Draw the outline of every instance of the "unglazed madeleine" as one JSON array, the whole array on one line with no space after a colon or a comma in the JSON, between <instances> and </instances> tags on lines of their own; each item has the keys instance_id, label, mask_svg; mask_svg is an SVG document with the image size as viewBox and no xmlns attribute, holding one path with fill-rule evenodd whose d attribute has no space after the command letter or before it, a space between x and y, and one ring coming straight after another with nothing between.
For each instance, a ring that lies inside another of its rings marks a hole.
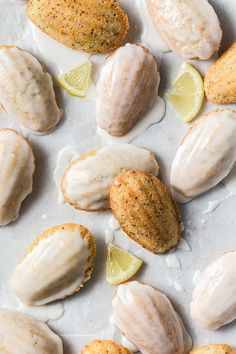
<instances>
[{"instance_id":1,"label":"unglazed madeleine","mask_svg":"<svg viewBox=\"0 0 236 354\"><path fill-rule=\"evenodd\" d=\"M129 28L129 24L128 17L119 4L118 0L82 0L78 1L64 0L27 0L27 13L30 20L48 35L63 44L76 50L88 52L93 54L107 52L116 48L122 43L125 38Z\"/></svg>"},{"instance_id":2,"label":"unglazed madeleine","mask_svg":"<svg viewBox=\"0 0 236 354\"><path fill-rule=\"evenodd\" d=\"M231 322L236 319L236 271L235 273L236 265L236 250L232 250L222 255L210 264L201 275L193 292L191 306L190 304L191 315L192 319L201 327L209 329L216 329Z\"/></svg>"},{"instance_id":3,"label":"unglazed madeleine","mask_svg":"<svg viewBox=\"0 0 236 354\"><path fill-rule=\"evenodd\" d=\"M61 339L56 334L52 332L46 324L24 314L6 309L0 309L0 350L1 354L63 354L63 348Z\"/></svg>"},{"instance_id":4,"label":"unglazed madeleine","mask_svg":"<svg viewBox=\"0 0 236 354\"><path fill-rule=\"evenodd\" d=\"M35 133L45 133L51 130L56 125L60 118L60 112L56 104L55 95L53 88L53 83L51 77L43 68L36 58L29 53L16 47L10 47L2 46L0 49L0 102L11 117L11 118L24 127Z\"/></svg>"},{"instance_id":5,"label":"unglazed madeleine","mask_svg":"<svg viewBox=\"0 0 236 354\"><path fill-rule=\"evenodd\" d=\"M110 340L93 340L92 342L87 345L82 349L81 354L131 354L130 350L115 342Z\"/></svg>"},{"instance_id":6,"label":"unglazed madeleine","mask_svg":"<svg viewBox=\"0 0 236 354\"><path fill-rule=\"evenodd\" d=\"M109 208L109 191L112 180L124 171L131 169L139 169L148 171L156 175L158 174L158 165L153 155L149 150L129 144L122 144L124 145L119 145L107 147L94 151L75 161L69 166L64 175L61 186L64 199L76 208L90 211L103 210Z\"/></svg>"},{"instance_id":7,"label":"unglazed madeleine","mask_svg":"<svg viewBox=\"0 0 236 354\"><path fill-rule=\"evenodd\" d=\"M1 165L0 174L0 226L7 225L15 219L17 218L22 202L32 190L33 177L35 166L35 162L33 152L31 147L27 140L13 129L0 129L0 167Z\"/></svg>"},{"instance_id":8,"label":"unglazed madeleine","mask_svg":"<svg viewBox=\"0 0 236 354\"><path fill-rule=\"evenodd\" d=\"M191 354L235 354L236 352L236 351L226 344L210 344L205 346L204 346L194 350L189 353Z\"/></svg>"},{"instance_id":9,"label":"unglazed madeleine","mask_svg":"<svg viewBox=\"0 0 236 354\"><path fill-rule=\"evenodd\" d=\"M94 238L88 230L81 225L73 224L66 224L57 226L42 233L32 244L29 248L23 260L16 268L11 280L11 286L13 291L24 304L36 306L48 303L58 299L62 299L79 291L82 286L90 277L94 266L94 262L96 251L96 247Z\"/></svg>"},{"instance_id":10,"label":"unglazed madeleine","mask_svg":"<svg viewBox=\"0 0 236 354\"><path fill-rule=\"evenodd\" d=\"M130 341L138 348L141 353L146 354L183 354L188 352L192 344L191 339L186 331L182 322L179 316L175 311L166 295L148 285L140 283L136 281L132 281L118 286L115 296L112 302L114 322L127 338Z\"/></svg>"},{"instance_id":11,"label":"unglazed madeleine","mask_svg":"<svg viewBox=\"0 0 236 354\"><path fill-rule=\"evenodd\" d=\"M172 163L170 179L173 190L179 202L185 202L207 191L218 184L222 179L228 175L232 168L236 159L236 111L229 110L217 110L203 116L189 129L176 153Z\"/></svg>"},{"instance_id":12,"label":"unglazed madeleine","mask_svg":"<svg viewBox=\"0 0 236 354\"><path fill-rule=\"evenodd\" d=\"M96 113L96 120L99 127L105 130L110 134L116 136L121 136L126 134L135 124L139 120L145 115L152 106L157 95L160 80L160 76L157 68L157 64L155 59L147 49L138 45L129 43L122 47L116 50L115 53L109 56L101 71L97 86Z\"/></svg>"},{"instance_id":13,"label":"unglazed madeleine","mask_svg":"<svg viewBox=\"0 0 236 354\"><path fill-rule=\"evenodd\" d=\"M222 37L222 33L217 15L212 7L207 0L145 0L149 13L156 28L172 50L186 59L197 58L204 60L209 59L219 48Z\"/></svg>"},{"instance_id":14,"label":"unglazed madeleine","mask_svg":"<svg viewBox=\"0 0 236 354\"><path fill-rule=\"evenodd\" d=\"M205 77L204 84L205 92L208 100L213 103L222 104L236 102L236 42L211 66L207 73Z\"/></svg>"},{"instance_id":15,"label":"unglazed madeleine","mask_svg":"<svg viewBox=\"0 0 236 354\"><path fill-rule=\"evenodd\" d=\"M167 187L156 177L144 171L138 171L132 170L120 175L113 183L110 190L110 200L111 208L122 229L128 236L148 250L154 253L163 253L176 245L180 238L180 230L179 213L178 208Z\"/></svg>"}]
</instances>

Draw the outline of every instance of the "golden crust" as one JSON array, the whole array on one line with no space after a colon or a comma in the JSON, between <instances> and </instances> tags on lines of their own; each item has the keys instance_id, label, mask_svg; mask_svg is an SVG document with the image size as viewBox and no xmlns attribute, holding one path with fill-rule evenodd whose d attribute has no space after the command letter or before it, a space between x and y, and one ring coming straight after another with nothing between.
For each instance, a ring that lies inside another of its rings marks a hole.
<instances>
[{"instance_id":1,"label":"golden crust","mask_svg":"<svg viewBox=\"0 0 236 354\"><path fill-rule=\"evenodd\" d=\"M115 217L119 223L122 229L128 236L148 250L156 254L166 252L177 244L180 238L180 219L178 207L167 187L156 177L144 171L140 171L130 170L117 178L113 183L110 190L110 205Z\"/></svg>"},{"instance_id":2,"label":"golden crust","mask_svg":"<svg viewBox=\"0 0 236 354\"><path fill-rule=\"evenodd\" d=\"M204 346L203 346L190 352L190 354L235 354L236 352L236 351L226 344L212 344Z\"/></svg>"},{"instance_id":3,"label":"golden crust","mask_svg":"<svg viewBox=\"0 0 236 354\"><path fill-rule=\"evenodd\" d=\"M44 32L51 37L66 46L76 50L83 51L93 54L108 52L115 49L121 45L126 36L129 29L129 22L126 14L119 4L117 0L53 0L27 0L27 14L30 20Z\"/></svg>"},{"instance_id":4,"label":"golden crust","mask_svg":"<svg viewBox=\"0 0 236 354\"><path fill-rule=\"evenodd\" d=\"M63 225L56 226L42 232L32 243L28 249L25 255L25 256L32 252L34 248L38 245L41 240L46 239L46 238L51 236L56 232L64 230L75 232L80 232L81 237L87 239L88 243L88 247L90 251L91 255L88 260L89 260L90 266L86 271L85 277L83 282L80 286L75 292L78 292L80 289L84 284L86 282L90 279L94 268L96 253L96 245L94 236L91 234L89 230L82 225L76 224L61 224Z\"/></svg>"},{"instance_id":5,"label":"golden crust","mask_svg":"<svg viewBox=\"0 0 236 354\"><path fill-rule=\"evenodd\" d=\"M123 346L113 341L109 340L93 340L92 342L87 345L82 349L81 354L131 354L131 351Z\"/></svg>"},{"instance_id":6,"label":"golden crust","mask_svg":"<svg viewBox=\"0 0 236 354\"><path fill-rule=\"evenodd\" d=\"M229 103L236 102L236 42L234 42L232 46L211 66L207 73L205 77L204 83L205 93L208 100L213 103L220 104L225 104Z\"/></svg>"}]
</instances>

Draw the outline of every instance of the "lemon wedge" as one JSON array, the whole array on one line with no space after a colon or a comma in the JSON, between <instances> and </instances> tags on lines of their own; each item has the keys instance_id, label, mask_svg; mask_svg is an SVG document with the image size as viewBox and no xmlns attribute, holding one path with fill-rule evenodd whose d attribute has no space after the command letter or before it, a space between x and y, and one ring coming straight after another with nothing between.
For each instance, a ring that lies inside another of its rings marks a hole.
<instances>
[{"instance_id":1,"label":"lemon wedge","mask_svg":"<svg viewBox=\"0 0 236 354\"><path fill-rule=\"evenodd\" d=\"M92 64L90 61L85 62L74 69L64 74L58 75L57 79L61 87L64 89L71 95L83 98L85 97L88 89L90 80Z\"/></svg>"},{"instance_id":2,"label":"lemon wedge","mask_svg":"<svg viewBox=\"0 0 236 354\"><path fill-rule=\"evenodd\" d=\"M178 75L172 85L173 89L173 92L168 93L167 97L184 122L189 122L196 117L200 110L203 102L204 96L204 87L202 78L198 71L190 64L188 62L184 62L181 67Z\"/></svg>"},{"instance_id":3,"label":"lemon wedge","mask_svg":"<svg viewBox=\"0 0 236 354\"><path fill-rule=\"evenodd\" d=\"M128 280L138 271L141 266L143 262L128 252L110 243L108 247L108 252L106 264L106 273L107 283L111 285L117 285Z\"/></svg>"}]
</instances>

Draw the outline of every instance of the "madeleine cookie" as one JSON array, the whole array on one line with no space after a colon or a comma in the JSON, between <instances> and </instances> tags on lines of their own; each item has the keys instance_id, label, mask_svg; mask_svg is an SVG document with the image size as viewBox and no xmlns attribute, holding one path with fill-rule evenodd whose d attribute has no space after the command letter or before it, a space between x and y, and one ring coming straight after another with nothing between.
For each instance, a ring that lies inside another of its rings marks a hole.
<instances>
[{"instance_id":1,"label":"madeleine cookie","mask_svg":"<svg viewBox=\"0 0 236 354\"><path fill-rule=\"evenodd\" d=\"M179 316L175 311L166 295L148 285L135 281L131 281L118 286L116 293L112 302L114 322L127 339L135 345L141 353L156 354L164 353L167 354L181 354L188 353L192 345L192 341L185 328L182 321Z\"/></svg>"},{"instance_id":2,"label":"madeleine cookie","mask_svg":"<svg viewBox=\"0 0 236 354\"><path fill-rule=\"evenodd\" d=\"M229 103L236 102L236 41L221 57L217 59L215 63L211 66L207 73L205 77L204 84L205 91L208 101L218 104L225 104Z\"/></svg>"},{"instance_id":3,"label":"madeleine cookie","mask_svg":"<svg viewBox=\"0 0 236 354\"><path fill-rule=\"evenodd\" d=\"M180 238L180 218L178 208L167 187L156 177L144 171L138 171L132 170L120 175L113 183L110 190L110 202L112 210L123 231L132 239L148 250L154 253L164 253L176 245Z\"/></svg>"},{"instance_id":4,"label":"madeleine cookie","mask_svg":"<svg viewBox=\"0 0 236 354\"><path fill-rule=\"evenodd\" d=\"M191 318L200 326L207 329L217 329L231 322L236 319L236 300L235 296L236 290L236 250L234 250L226 253L215 259L200 275L197 283L192 295L192 301L190 307Z\"/></svg>"},{"instance_id":5,"label":"madeleine cookie","mask_svg":"<svg viewBox=\"0 0 236 354\"><path fill-rule=\"evenodd\" d=\"M50 75L46 72L36 58L29 53L16 47L1 46L0 49L0 102L12 119L35 134L40 133L47 133L57 124L60 119L60 112L56 103L52 80Z\"/></svg>"},{"instance_id":6,"label":"madeleine cookie","mask_svg":"<svg viewBox=\"0 0 236 354\"><path fill-rule=\"evenodd\" d=\"M14 311L0 308L0 344L1 354L63 354L63 348L61 339L53 332L50 329L46 324L35 319L27 315Z\"/></svg>"},{"instance_id":7,"label":"madeleine cookie","mask_svg":"<svg viewBox=\"0 0 236 354\"><path fill-rule=\"evenodd\" d=\"M13 291L22 302L27 305L34 306L42 305L60 299L62 299L79 291L83 284L90 279L93 270L96 251L95 239L89 231L84 226L75 224L64 224L47 230L38 236L29 248L25 256L21 262L16 268L11 280L11 286Z\"/></svg>"},{"instance_id":8,"label":"madeleine cookie","mask_svg":"<svg viewBox=\"0 0 236 354\"><path fill-rule=\"evenodd\" d=\"M82 0L78 1L64 0L27 0L27 14L30 20L44 32L51 37L66 46L75 50L88 52L93 54L107 52L119 47L125 38L129 28L129 22L126 14L116 0Z\"/></svg>"},{"instance_id":9,"label":"madeleine cookie","mask_svg":"<svg viewBox=\"0 0 236 354\"><path fill-rule=\"evenodd\" d=\"M116 136L122 136L128 133L131 129L152 107L157 96L160 79L156 60L147 49L139 45L129 43L118 49L108 58L101 71L97 86L96 113L96 120L99 127L105 130L110 134Z\"/></svg>"},{"instance_id":10,"label":"madeleine cookie","mask_svg":"<svg viewBox=\"0 0 236 354\"><path fill-rule=\"evenodd\" d=\"M87 345L82 349L81 354L131 354L131 352L130 350L115 342L110 340L93 340L92 342Z\"/></svg>"},{"instance_id":11,"label":"madeleine cookie","mask_svg":"<svg viewBox=\"0 0 236 354\"><path fill-rule=\"evenodd\" d=\"M0 161L1 165L0 174L0 226L6 225L15 220L18 216L23 200L32 192L33 176L35 168L35 161L33 152L31 146L24 137L12 129L0 129Z\"/></svg>"},{"instance_id":12,"label":"madeleine cookie","mask_svg":"<svg viewBox=\"0 0 236 354\"><path fill-rule=\"evenodd\" d=\"M72 162L66 171L63 178L61 186L62 192L65 200L77 209L92 211L104 210L109 208L109 190L113 179L123 172L130 169L139 169L148 171L156 175L158 174L158 165L153 154L149 150L129 144L122 144L124 145L109 146L90 153Z\"/></svg>"},{"instance_id":13,"label":"madeleine cookie","mask_svg":"<svg viewBox=\"0 0 236 354\"><path fill-rule=\"evenodd\" d=\"M196 58L206 60L210 58L219 48L222 37L222 31L220 27L219 20L213 8L207 0L171 0L167 1L159 0L145 0L149 14L155 27L170 48L172 50L186 59L191 59Z\"/></svg>"},{"instance_id":14,"label":"madeleine cookie","mask_svg":"<svg viewBox=\"0 0 236 354\"><path fill-rule=\"evenodd\" d=\"M192 199L214 187L228 175L234 165L236 158L236 111L228 109L226 110L217 110L201 117L189 130L185 136L175 155L171 168L170 180L173 192L179 202L185 202Z\"/></svg>"},{"instance_id":15,"label":"madeleine cookie","mask_svg":"<svg viewBox=\"0 0 236 354\"><path fill-rule=\"evenodd\" d=\"M208 344L210 345L203 346L190 352L190 354L235 354L236 352L236 351L226 344Z\"/></svg>"}]
</instances>

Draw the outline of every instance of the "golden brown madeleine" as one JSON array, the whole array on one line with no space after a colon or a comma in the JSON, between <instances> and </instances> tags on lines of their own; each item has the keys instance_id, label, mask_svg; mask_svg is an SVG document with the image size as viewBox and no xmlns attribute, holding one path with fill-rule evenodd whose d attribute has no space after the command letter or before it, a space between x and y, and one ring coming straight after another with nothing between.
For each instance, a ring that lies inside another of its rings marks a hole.
<instances>
[{"instance_id":1,"label":"golden brown madeleine","mask_svg":"<svg viewBox=\"0 0 236 354\"><path fill-rule=\"evenodd\" d=\"M29 0L27 2L27 13L30 20L44 32L49 36L67 46L76 50L88 52L93 54L107 52L116 48L123 42L129 29L129 24L128 17L119 4L117 0Z\"/></svg>"},{"instance_id":2,"label":"golden brown madeleine","mask_svg":"<svg viewBox=\"0 0 236 354\"><path fill-rule=\"evenodd\" d=\"M1 167L0 172L0 226L6 225L16 219L20 210L21 204L28 194L32 193L33 176L35 168L35 161L33 151L31 146L25 138L13 129L0 129L0 163Z\"/></svg>"},{"instance_id":3,"label":"golden brown madeleine","mask_svg":"<svg viewBox=\"0 0 236 354\"><path fill-rule=\"evenodd\" d=\"M235 354L236 352L233 348L226 344L208 344L210 345L203 346L190 352L190 354Z\"/></svg>"},{"instance_id":4,"label":"golden brown madeleine","mask_svg":"<svg viewBox=\"0 0 236 354\"><path fill-rule=\"evenodd\" d=\"M27 305L31 305L36 306L48 303L58 299L62 299L79 291L85 282L89 280L93 271L96 252L95 240L91 233L82 225L74 224L66 224L57 226L45 231L39 235L29 248L25 256L21 262L16 268L11 280L11 285L12 289L21 301Z\"/></svg>"},{"instance_id":5,"label":"golden brown madeleine","mask_svg":"<svg viewBox=\"0 0 236 354\"><path fill-rule=\"evenodd\" d=\"M60 111L57 105L51 76L47 73L37 59L29 53L16 47L0 46L0 102L9 115L19 124L33 133L37 134L50 132L60 120Z\"/></svg>"},{"instance_id":6,"label":"golden brown madeleine","mask_svg":"<svg viewBox=\"0 0 236 354\"><path fill-rule=\"evenodd\" d=\"M123 231L131 238L150 251L157 254L166 252L177 244L180 238L180 219L178 207L167 187L156 177L144 171L138 171L132 170L120 175L112 184L110 192L110 205L115 217L119 223Z\"/></svg>"},{"instance_id":7,"label":"golden brown madeleine","mask_svg":"<svg viewBox=\"0 0 236 354\"><path fill-rule=\"evenodd\" d=\"M236 42L234 42L232 46L212 65L205 76L204 85L206 96L208 100L213 103L220 104L225 104L233 102L236 102Z\"/></svg>"},{"instance_id":8,"label":"golden brown madeleine","mask_svg":"<svg viewBox=\"0 0 236 354\"><path fill-rule=\"evenodd\" d=\"M109 340L93 340L92 342L87 345L82 349L81 354L131 354L131 351L123 346L113 341Z\"/></svg>"},{"instance_id":9,"label":"golden brown madeleine","mask_svg":"<svg viewBox=\"0 0 236 354\"><path fill-rule=\"evenodd\" d=\"M53 332L50 329L46 324L35 319L27 315L14 311L0 308L0 348L1 354L24 354L28 353L37 354L63 354L63 348L61 339Z\"/></svg>"}]
</instances>

